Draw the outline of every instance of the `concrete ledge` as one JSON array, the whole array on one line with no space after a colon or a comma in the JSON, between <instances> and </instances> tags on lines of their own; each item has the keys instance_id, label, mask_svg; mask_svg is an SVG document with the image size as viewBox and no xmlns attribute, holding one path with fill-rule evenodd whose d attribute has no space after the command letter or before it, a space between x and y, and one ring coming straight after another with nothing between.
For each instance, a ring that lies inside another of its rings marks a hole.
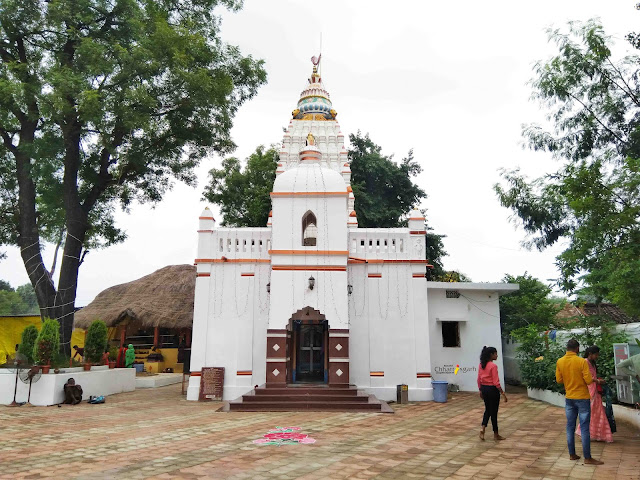
<instances>
[{"instance_id":1,"label":"concrete ledge","mask_svg":"<svg viewBox=\"0 0 640 480\"><path fill-rule=\"evenodd\" d=\"M161 373L156 375L150 376L136 376L135 381L135 388L153 388L165 386L182 382L182 373Z\"/></svg>"},{"instance_id":2,"label":"concrete ledge","mask_svg":"<svg viewBox=\"0 0 640 480\"><path fill-rule=\"evenodd\" d=\"M640 410L634 408L630 406L626 406L618 404L613 404L614 417L616 421L621 420L625 421L640 430Z\"/></svg>"},{"instance_id":3,"label":"concrete ledge","mask_svg":"<svg viewBox=\"0 0 640 480\"><path fill-rule=\"evenodd\" d=\"M527 388L528 397L537 400L546 402L556 406L564 408L565 404L565 396L559 393L548 390L535 389Z\"/></svg>"},{"instance_id":4,"label":"concrete ledge","mask_svg":"<svg viewBox=\"0 0 640 480\"><path fill-rule=\"evenodd\" d=\"M83 390L83 401L92 396L102 395L106 396L135 390L135 370L122 368L112 369L106 369L100 369L87 372L79 371L55 374L51 373L41 376L39 380L32 385L30 403L39 406L45 406L58 404L64 401L63 387L69 378L74 378L76 384L81 386ZM0 404L10 404L13 398L15 383L15 375L4 374L0 376ZM18 379L16 402L27 402L29 385L24 383Z\"/></svg>"},{"instance_id":5,"label":"concrete ledge","mask_svg":"<svg viewBox=\"0 0 640 480\"><path fill-rule=\"evenodd\" d=\"M355 386L360 390L369 394L375 395L378 399L386 402L389 401L397 401L397 392L396 387L361 387ZM408 393L408 400L412 402L417 401L433 401L433 388L418 388L409 386Z\"/></svg>"}]
</instances>

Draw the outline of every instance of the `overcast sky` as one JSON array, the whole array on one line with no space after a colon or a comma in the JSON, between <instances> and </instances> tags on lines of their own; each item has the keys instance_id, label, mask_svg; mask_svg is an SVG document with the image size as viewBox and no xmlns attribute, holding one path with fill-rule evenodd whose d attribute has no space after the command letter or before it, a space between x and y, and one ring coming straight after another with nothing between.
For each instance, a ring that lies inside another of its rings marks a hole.
<instances>
[{"instance_id":1,"label":"overcast sky","mask_svg":"<svg viewBox=\"0 0 640 480\"><path fill-rule=\"evenodd\" d=\"M544 114L529 99L533 63L555 53L544 31L549 26L565 28L567 21L600 17L607 33L616 39L616 51L623 55L629 50L623 36L637 29L640 13L634 9L635 1L542 0L535 2L460 0L456 2L344 0L303 1L283 0L246 0L243 11L223 14L222 39L241 48L242 52L265 60L269 83L237 113L232 134L238 147L234 155L244 159L260 144L279 143L311 70L310 57L318 53L322 31L322 78L331 96L343 134L367 131L384 152L402 158L411 147L424 172L415 180L429 195L420 207L428 208L427 221L436 233L447 234L445 268L461 270L475 281L499 281L506 272L517 275L527 271L544 281L558 276L553 260L561 248L532 253L519 246L525 235L509 221L510 212L500 206L491 187L499 180L498 169L519 167L533 177L557 168L548 155L522 150L521 124L544 120ZM193 263L196 253L198 215L206 205L200 197L209 169L220 165L220 157L205 158L198 170L199 186L195 189L179 184L154 208L139 205L116 217L129 236L123 244L99 251L90 251L81 267L76 306L87 305L102 289L139 278L169 264ZM0 277L15 286L29 282L17 249L9 247L7 260L0 262ZM52 248L45 253L46 263L51 265ZM217 207L211 206L218 220Z\"/></svg>"}]
</instances>

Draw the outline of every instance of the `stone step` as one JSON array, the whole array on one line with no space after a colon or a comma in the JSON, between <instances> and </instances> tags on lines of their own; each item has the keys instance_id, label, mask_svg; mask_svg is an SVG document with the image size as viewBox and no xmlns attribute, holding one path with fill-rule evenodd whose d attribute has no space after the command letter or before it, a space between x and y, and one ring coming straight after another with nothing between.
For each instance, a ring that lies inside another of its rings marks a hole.
<instances>
[{"instance_id":1,"label":"stone step","mask_svg":"<svg viewBox=\"0 0 640 480\"><path fill-rule=\"evenodd\" d=\"M313 387L285 387L279 388L271 387L269 388L258 388L254 390L254 395L310 395L319 396L332 395L355 396L359 395L357 389L342 388L320 387L315 388Z\"/></svg>"},{"instance_id":2,"label":"stone step","mask_svg":"<svg viewBox=\"0 0 640 480\"><path fill-rule=\"evenodd\" d=\"M341 402L305 401L278 401L276 402L229 402L229 409L232 411L306 411L310 410L321 411L368 411L373 412L382 410L382 403Z\"/></svg>"},{"instance_id":3,"label":"stone step","mask_svg":"<svg viewBox=\"0 0 640 480\"><path fill-rule=\"evenodd\" d=\"M329 395L299 394L296 392L281 393L283 394L273 395L269 394L243 395L243 402L265 402L286 401L305 402L312 401L335 402L354 402L367 403L369 398L368 396L360 395Z\"/></svg>"}]
</instances>

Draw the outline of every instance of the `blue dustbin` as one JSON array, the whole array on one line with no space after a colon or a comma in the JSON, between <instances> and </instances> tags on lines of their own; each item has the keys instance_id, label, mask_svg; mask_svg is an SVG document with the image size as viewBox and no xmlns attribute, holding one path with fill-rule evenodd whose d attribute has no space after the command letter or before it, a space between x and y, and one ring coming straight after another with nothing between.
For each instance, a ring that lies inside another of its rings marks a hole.
<instances>
[{"instance_id":1,"label":"blue dustbin","mask_svg":"<svg viewBox=\"0 0 640 480\"><path fill-rule=\"evenodd\" d=\"M146 366L142 363L140 364L133 364L133 366L138 374L144 372L144 367Z\"/></svg>"},{"instance_id":2,"label":"blue dustbin","mask_svg":"<svg viewBox=\"0 0 640 480\"><path fill-rule=\"evenodd\" d=\"M432 380L433 392L433 398L435 402L446 403L447 399L448 387L448 381L438 381Z\"/></svg>"}]
</instances>

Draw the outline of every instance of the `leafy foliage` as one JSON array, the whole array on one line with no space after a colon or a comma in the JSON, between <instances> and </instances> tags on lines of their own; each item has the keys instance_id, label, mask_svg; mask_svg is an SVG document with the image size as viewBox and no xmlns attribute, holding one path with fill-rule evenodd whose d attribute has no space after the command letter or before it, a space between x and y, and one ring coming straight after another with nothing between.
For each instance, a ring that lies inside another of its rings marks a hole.
<instances>
[{"instance_id":1,"label":"leafy foliage","mask_svg":"<svg viewBox=\"0 0 640 480\"><path fill-rule=\"evenodd\" d=\"M9 315L32 314L38 315L39 311L33 288L30 284L20 286L15 290L11 287L9 283L5 281L0 281L0 315Z\"/></svg>"},{"instance_id":2,"label":"leafy foliage","mask_svg":"<svg viewBox=\"0 0 640 480\"><path fill-rule=\"evenodd\" d=\"M468 276L461 272L454 270L448 271L443 271L439 277L434 278L435 281L448 282L470 282L472 281Z\"/></svg>"},{"instance_id":3,"label":"leafy foliage","mask_svg":"<svg viewBox=\"0 0 640 480\"><path fill-rule=\"evenodd\" d=\"M517 283L520 287L518 291L500 297L500 321L503 335L508 335L514 330L529 325L536 325L540 327L551 328L555 323L555 316L563 305L550 297L552 289L526 272L522 275L516 276L506 274L503 279L503 283Z\"/></svg>"},{"instance_id":4,"label":"leafy foliage","mask_svg":"<svg viewBox=\"0 0 640 480\"><path fill-rule=\"evenodd\" d=\"M28 359L29 363L33 363L34 359L34 348L38 336L38 332L37 328L33 325L28 325L23 331L21 337L21 342L18 348L18 353L22 354Z\"/></svg>"},{"instance_id":5,"label":"leafy foliage","mask_svg":"<svg viewBox=\"0 0 640 480\"><path fill-rule=\"evenodd\" d=\"M531 324L513 331L512 335L520 344L517 349L517 357L524 383L530 388L539 388L564 393L564 387L556 383L555 376L555 368L557 360L565 354L564 340L551 341L544 333L547 328L536 324ZM598 376L605 379L615 393L615 382L609 378L615 371L613 351L613 343L624 343L628 341L628 336L623 332L614 331L615 324L609 322L607 318L593 316L578 320L567 328L577 328L584 329L583 333L572 333L570 338L575 338L580 344L582 350L591 345L597 345L600 349L600 354L597 364Z\"/></svg>"},{"instance_id":6,"label":"leafy foliage","mask_svg":"<svg viewBox=\"0 0 640 480\"><path fill-rule=\"evenodd\" d=\"M102 356L107 346L108 336L108 330L106 324L100 320L96 320L92 322L87 331L87 336L84 347L84 356L88 362L96 364L100 362Z\"/></svg>"},{"instance_id":7,"label":"leafy foliage","mask_svg":"<svg viewBox=\"0 0 640 480\"><path fill-rule=\"evenodd\" d=\"M351 164L351 184L355 198L355 209L357 213L359 226L363 228L390 228L402 226L406 221L406 217L410 210L426 197L426 193L411 180L422 171L421 166L414 160L412 149L400 163L396 163L391 156L382 155L380 147L371 140L368 134L364 136L359 132L349 136L351 147L349 151L349 157Z\"/></svg>"},{"instance_id":8,"label":"leafy foliage","mask_svg":"<svg viewBox=\"0 0 640 480\"><path fill-rule=\"evenodd\" d=\"M232 157L223 160L221 169L211 169L209 173L210 181L203 194L204 198L220 206L223 217L222 225L236 227L262 227L266 226L271 205L270 195L276 175L276 170L279 156L276 149L273 145L268 149L261 145L247 158L244 170L239 159Z\"/></svg>"},{"instance_id":9,"label":"leafy foliage","mask_svg":"<svg viewBox=\"0 0 640 480\"><path fill-rule=\"evenodd\" d=\"M617 304L631 315L640 312L640 57L636 55L617 61L610 48L611 41L596 21L584 23L571 23L568 35L556 30L549 32L549 39L558 45L558 54L547 62L537 63L533 97L549 110L548 117L554 128L550 133L537 125L525 125L523 134L530 148L549 152L562 163L558 171L531 181L517 170L502 172L506 185L496 185L495 189L501 204L515 212L514 220L522 224L529 237L528 246L543 249L562 240L569 246L556 258L560 273L559 285L568 293L583 285L589 286L599 300L607 299Z\"/></svg>"},{"instance_id":10,"label":"leafy foliage","mask_svg":"<svg viewBox=\"0 0 640 480\"><path fill-rule=\"evenodd\" d=\"M262 62L241 54L238 48L220 41L220 20L213 12L220 6L237 11L241 6L241 0L146 1L142 0L3 0L0 10L0 177L0 244L18 245L43 314L60 320L67 355L79 268L88 249L107 246L123 241L126 235L113 223L116 206L129 209L134 201L159 202L174 179L191 184L195 183L194 168L203 157L213 152L228 153L234 146L230 136L232 120L239 106L252 97L267 78ZM57 286L42 261L43 241L64 245Z\"/></svg>"},{"instance_id":11,"label":"leafy foliage","mask_svg":"<svg viewBox=\"0 0 640 480\"><path fill-rule=\"evenodd\" d=\"M36 363L40 365L49 365L55 354L59 351L60 337L59 331L60 329L59 321L47 318L44 321L41 329L36 339L33 352L33 358Z\"/></svg>"}]
</instances>

